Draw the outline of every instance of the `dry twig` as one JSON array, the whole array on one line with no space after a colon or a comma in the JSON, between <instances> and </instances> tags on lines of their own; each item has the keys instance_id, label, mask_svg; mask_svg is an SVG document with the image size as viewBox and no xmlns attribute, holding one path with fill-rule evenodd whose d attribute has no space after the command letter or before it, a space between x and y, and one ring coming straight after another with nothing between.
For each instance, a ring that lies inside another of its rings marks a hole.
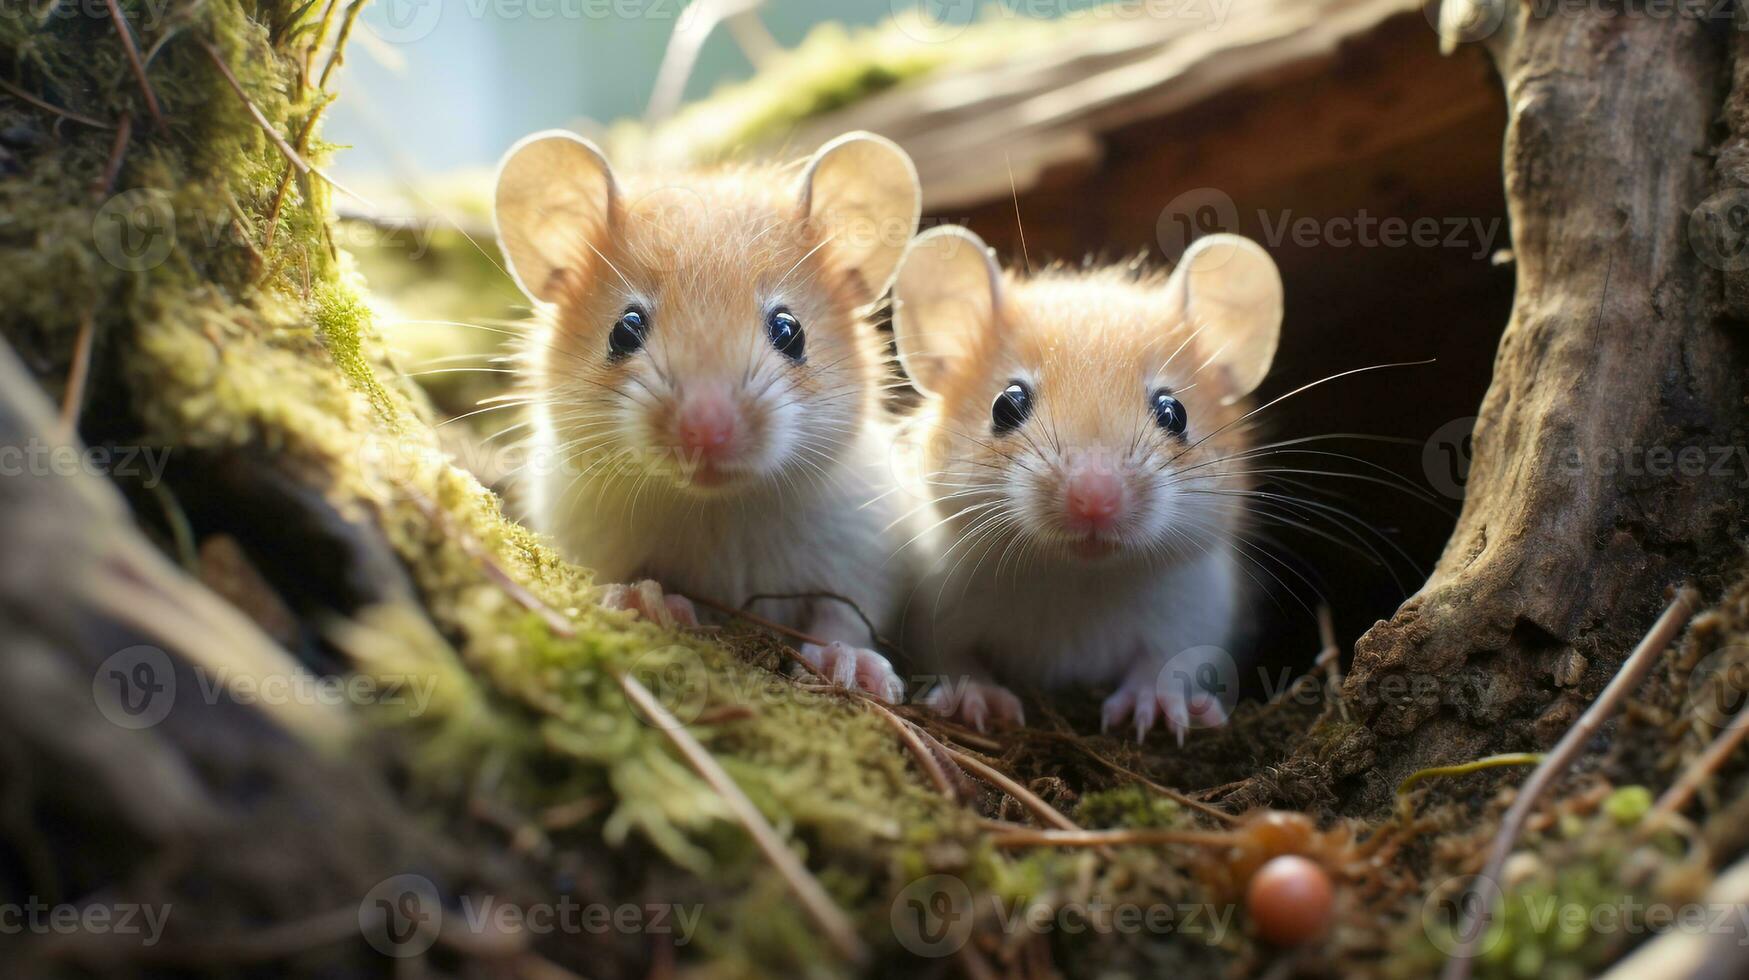
<instances>
[{"instance_id":1,"label":"dry twig","mask_svg":"<svg viewBox=\"0 0 1749 980\"><path fill-rule=\"evenodd\" d=\"M1541 796L1571 765L1586 743L1594 736L1625 696L1633 690L1691 616L1699 595L1693 588L1684 586L1621 666L1615 676L1530 776L1503 817L1477 882L1498 883L1505 863ZM1484 901L1476 904L1475 915L1459 924L1460 945L1452 953L1442 974L1443 980L1467 980L1475 960L1475 944L1488 925L1494 910Z\"/></svg>"}]
</instances>

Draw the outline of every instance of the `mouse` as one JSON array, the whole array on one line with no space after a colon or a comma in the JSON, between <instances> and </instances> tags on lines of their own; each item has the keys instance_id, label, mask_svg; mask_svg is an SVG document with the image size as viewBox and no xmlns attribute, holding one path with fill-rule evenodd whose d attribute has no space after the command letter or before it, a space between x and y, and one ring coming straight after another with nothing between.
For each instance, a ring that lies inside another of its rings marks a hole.
<instances>
[{"instance_id":1,"label":"mouse","mask_svg":"<svg viewBox=\"0 0 1749 980\"><path fill-rule=\"evenodd\" d=\"M1275 262L1257 242L1219 233L1196 239L1170 273L1122 266L1005 271L975 232L945 225L918 236L902 257L894 288L894 332L900 363L922 398L906 422L905 440L916 456L913 492L925 501L908 546L924 552L922 576L904 611L906 647L940 678L927 698L940 711L976 728L1025 723L1015 685L1043 691L1078 685L1112 690L1101 706L1102 729L1131 724L1139 741L1162 720L1182 745L1188 729L1223 725L1237 696L1239 654L1233 652L1252 583L1241 548L1253 504L1251 395L1271 367L1283 317L1283 286Z\"/></svg>"},{"instance_id":2,"label":"mouse","mask_svg":"<svg viewBox=\"0 0 1749 980\"><path fill-rule=\"evenodd\" d=\"M801 644L802 656L838 683L897 702L904 686L875 643L895 617L904 586L886 541L899 499L891 490L884 389L896 370L868 313L883 296L920 218L921 190L912 160L894 142L870 133L845 133L797 164L728 164L683 171L617 174L598 146L576 134L549 130L518 141L501 162L495 192L495 223L508 270L533 303L537 320L518 363L532 431L521 483L527 520L568 558L594 570L604 605L679 626L698 625L693 595L737 608L755 602L761 615L821 641Z\"/></svg>"}]
</instances>

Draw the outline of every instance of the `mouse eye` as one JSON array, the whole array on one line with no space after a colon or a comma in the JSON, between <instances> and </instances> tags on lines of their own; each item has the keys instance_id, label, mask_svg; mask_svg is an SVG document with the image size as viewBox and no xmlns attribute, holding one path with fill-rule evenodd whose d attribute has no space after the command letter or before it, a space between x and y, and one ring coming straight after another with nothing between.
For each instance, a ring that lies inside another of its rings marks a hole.
<instances>
[{"instance_id":1,"label":"mouse eye","mask_svg":"<svg viewBox=\"0 0 1749 980\"><path fill-rule=\"evenodd\" d=\"M1020 381L1012 381L996 398L992 407L993 430L997 434L1003 434L1019 427L1030 416L1032 409L1032 395L1028 386Z\"/></svg>"},{"instance_id":2,"label":"mouse eye","mask_svg":"<svg viewBox=\"0 0 1749 980\"><path fill-rule=\"evenodd\" d=\"M779 307L768 314L767 325L768 336L773 347L781 354L796 362L803 361L805 349L805 334L799 321L787 308Z\"/></svg>"},{"instance_id":3,"label":"mouse eye","mask_svg":"<svg viewBox=\"0 0 1749 980\"><path fill-rule=\"evenodd\" d=\"M1173 436L1182 436L1186 430L1188 422L1187 413L1182 403L1165 388L1156 390L1150 397L1149 402L1151 412L1158 426Z\"/></svg>"},{"instance_id":4,"label":"mouse eye","mask_svg":"<svg viewBox=\"0 0 1749 980\"><path fill-rule=\"evenodd\" d=\"M610 359L621 359L634 353L644 346L647 333L646 319L642 311L634 307L626 309L610 330L608 341Z\"/></svg>"}]
</instances>

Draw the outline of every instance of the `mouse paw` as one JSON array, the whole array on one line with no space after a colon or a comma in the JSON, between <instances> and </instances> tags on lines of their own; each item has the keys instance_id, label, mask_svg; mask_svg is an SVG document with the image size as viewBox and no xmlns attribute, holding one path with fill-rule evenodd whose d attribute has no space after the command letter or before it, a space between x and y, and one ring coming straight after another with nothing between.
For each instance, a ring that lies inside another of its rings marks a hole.
<instances>
[{"instance_id":1,"label":"mouse paw","mask_svg":"<svg viewBox=\"0 0 1749 980\"><path fill-rule=\"evenodd\" d=\"M863 690L890 704L900 703L904 696L904 684L885 657L870 649L851 646L842 642L834 642L826 645L807 643L801 644L800 653L807 662L825 674L836 684L846 688Z\"/></svg>"},{"instance_id":2,"label":"mouse paw","mask_svg":"<svg viewBox=\"0 0 1749 980\"><path fill-rule=\"evenodd\" d=\"M695 628L700 625L693 603L683 596L665 593L656 581L647 579L633 584L611 584L604 587L600 604L605 609L631 611L666 628Z\"/></svg>"},{"instance_id":3,"label":"mouse paw","mask_svg":"<svg viewBox=\"0 0 1749 980\"><path fill-rule=\"evenodd\" d=\"M988 723L993 721L1000 726L1025 726L1023 705L1018 697L1006 688L992 682L972 680L958 685L946 682L937 685L926 698L926 703L940 714L963 723L981 733L985 731Z\"/></svg>"},{"instance_id":4,"label":"mouse paw","mask_svg":"<svg viewBox=\"0 0 1749 980\"><path fill-rule=\"evenodd\" d=\"M1199 691L1187 693L1176 685L1167 685L1164 690L1150 673L1138 672L1130 675L1102 704L1101 731L1106 733L1128 719L1132 721L1139 745L1158 720L1163 719L1181 748L1187 734L1192 728L1214 728L1225 724L1228 718L1225 706L1211 694Z\"/></svg>"}]
</instances>

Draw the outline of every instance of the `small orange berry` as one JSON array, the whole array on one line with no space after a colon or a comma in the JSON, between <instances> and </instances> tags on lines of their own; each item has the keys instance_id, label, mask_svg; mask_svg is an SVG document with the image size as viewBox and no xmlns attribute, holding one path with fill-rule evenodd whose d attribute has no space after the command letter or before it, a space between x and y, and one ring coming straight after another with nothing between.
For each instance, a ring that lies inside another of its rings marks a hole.
<instances>
[{"instance_id":1,"label":"small orange berry","mask_svg":"<svg viewBox=\"0 0 1749 980\"><path fill-rule=\"evenodd\" d=\"M1285 855L1271 859L1252 877L1247 889L1247 912L1262 938L1277 946L1294 946L1319 938L1328 928L1334 915L1334 889L1329 875L1315 862L1297 855Z\"/></svg>"}]
</instances>

